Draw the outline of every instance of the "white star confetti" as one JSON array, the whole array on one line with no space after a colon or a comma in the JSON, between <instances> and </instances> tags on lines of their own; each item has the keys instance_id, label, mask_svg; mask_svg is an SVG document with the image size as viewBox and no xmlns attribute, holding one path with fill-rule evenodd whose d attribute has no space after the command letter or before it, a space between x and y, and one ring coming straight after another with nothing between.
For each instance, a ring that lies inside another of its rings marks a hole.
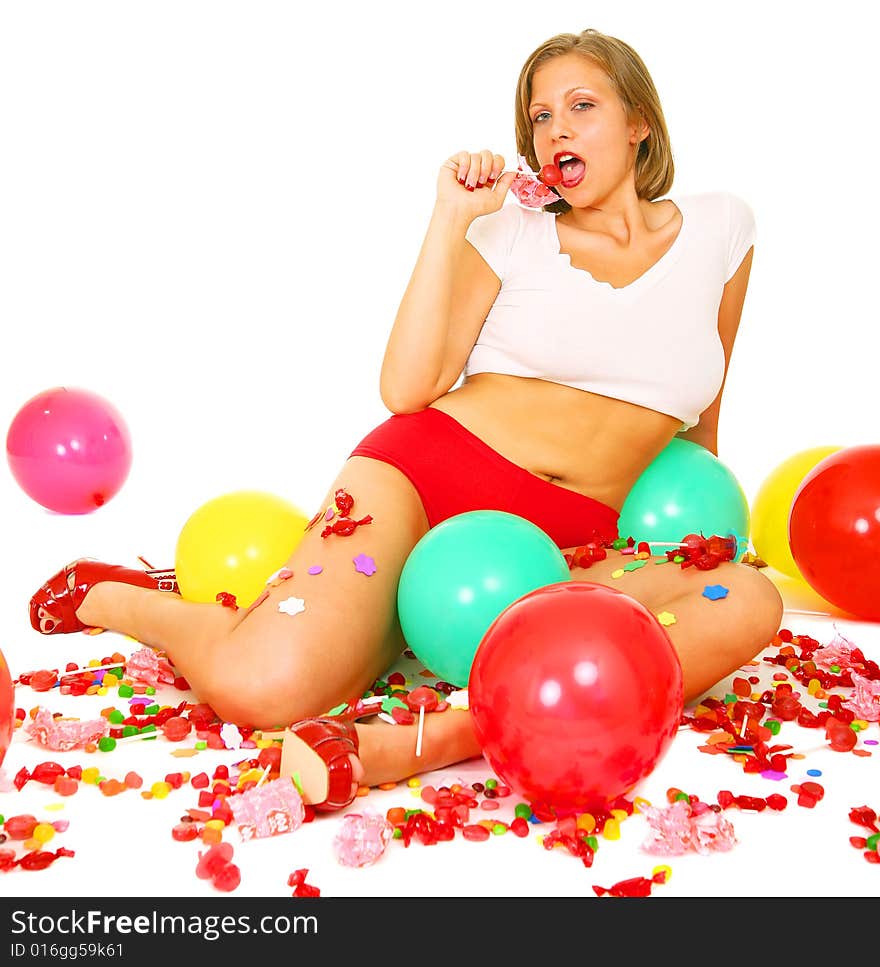
<instances>
[{"instance_id":1,"label":"white star confetti","mask_svg":"<svg viewBox=\"0 0 880 967\"><path fill-rule=\"evenodd\" d=\"M294 616L305 611L305 603L303 599L292 596L279 603L278 608L279 612Z\"/></svg>"}]
</instances>

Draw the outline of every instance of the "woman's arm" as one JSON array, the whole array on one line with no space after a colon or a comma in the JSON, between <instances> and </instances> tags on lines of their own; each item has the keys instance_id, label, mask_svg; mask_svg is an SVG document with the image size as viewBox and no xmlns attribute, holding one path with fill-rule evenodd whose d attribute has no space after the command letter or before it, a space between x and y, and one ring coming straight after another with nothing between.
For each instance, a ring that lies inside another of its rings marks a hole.
<instances>
[{"instance_id":1,"label":"woman's arm","mask_svg":"<svg viewBox=\"0 0 880 967\"><path fill-rule=\"evenodd\" d=\"M475 217L499 210L516 172L502 174L504 158L485 151L474 155L461 153L442 165L438 182L438 197L417 261L400 305L387 344L380 375L380 391L383 402L394 413L421 410L450 389L458 377L501 283L466 238L466 231ZM494 188L482 187L469 191L457 178L472 184L498 179Z\"/></svg>"},{"instance_id":2,"label":"woman's arm","mask_svg":"<svg viewBox=\"0 0 880 967\"><path fill-rule=\"evenodd\" d=\"M717 439L720 407L734 343L740 322L751 270L754 247L751 247L736 272L725 285L719 309L718 320L718 329L725 355L724 375L721 386L715 399L700 416L699 422L688 430L677 434L678 438L699 444L717 456L718 446Z\"/></svg>"}]
</instances>

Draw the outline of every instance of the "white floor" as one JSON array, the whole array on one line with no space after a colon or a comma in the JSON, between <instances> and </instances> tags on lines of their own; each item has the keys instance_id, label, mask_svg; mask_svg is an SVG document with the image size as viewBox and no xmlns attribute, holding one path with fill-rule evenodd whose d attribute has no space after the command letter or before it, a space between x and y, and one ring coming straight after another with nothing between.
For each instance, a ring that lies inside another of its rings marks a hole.
<instances>
[{"instance_id":1,"label":"white floor","mask_svg":"<svg viewBox=\"0 0 880 967\"><path fill-rule=\"evenodd\" d=\"M522 840L507 832L480 843L456 839L431 846L392 840L379 862L367 868L347 868L337 860L333 844L342 815L325 815L289 834L243 842L234 827L225 832L243 876L235 897L287 897L292 892L286 881L293 870L308 868L307 880L327 896L594 896L593 885L607 887L669 865L672 877L653 888L653 896L880 896L880 866L869 864L849 840L868 833L848 820L850 808L866 805L880 811L880 754L863 757L827 749L822 732L784 723L780 739L808 752L781 781L746 774L732 758L697 751L706 737L683 728L655 770L633 793L662 806L671 786L713 803L719 790L759 797L781 792L789 805L782 813L726 810L738 843L731 852L662 857L643 850L649 825L638 813L621 823L619 840L601 839L591 869L563 849L545 850L537 838L551 827L535 825ZM171 829L187 809L197 807L198 792L187 785L163 799L145 800L137 790L106 798L96 787L83 784L75 795L61 799L50 787L31 781L20 791L0 792L0 815L30 813L42 820L70 823L46 848L68 847L76 853L36 873L18 869L0 877L0 893L12 896L226 896L195 874L201 843L172 841ZM155 547L130 547L131 534L149 535L159 549L173 547L158 523L127 517L136 495L89 517L58 517L33 508L10 486L4 505L20 512L9 516L16 553L3 556L2 650L14 677L25 671L85 662L117 650L129 655L138 644L119 635L40 637L29 628L26 605L32 591L62 562L85 553L134 565L138 555L155 556ZM132 742L108 753L50 752L18 730L2 764L7 779L44 761L99 766L104 776L122 779L130 769L140 773L147 787L170 772L212 773L218 763L234 764L243 758L242 751L204 751L190 758L176 757L173 751L191 743ZM804 586L771 571L788 604L783 627L828 643L838 631L876 661L880 656L880 624L848 620ZM17 687L15 704L27 711L40 704L85 721L118 702L114 695L74 698ZM356 800L349 810L419 807L418 789L404 784ZM483 759L419 778L421 784L445 785L481 781L493 775ZM809 778L825 787L825 796L813 810L799 806L790 786ZM517 797L510 796L495 813L477 811L475 818L512 819ZM880 737L877 722L860 733L859 748L872 749L863 741ZM157 696L160 704L178 703L186 694L170 689ZM759 667L751 670L767 681L777 666ZM412 661L402 666L414 677L421 669ZM731 688L728 681L710 692L722 696Z\"/></svg>"}]
</instances>

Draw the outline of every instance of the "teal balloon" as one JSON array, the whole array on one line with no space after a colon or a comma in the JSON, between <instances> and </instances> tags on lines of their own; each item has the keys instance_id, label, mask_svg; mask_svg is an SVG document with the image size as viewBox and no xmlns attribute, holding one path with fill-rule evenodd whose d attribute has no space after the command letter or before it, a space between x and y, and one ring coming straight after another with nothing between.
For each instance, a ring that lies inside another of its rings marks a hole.
<instances>
[{"instance_id":1,"label":"teal balloon","mask_svg":"<svg viewBox=\"0 0 880 967\"><path fill-rule=\"evenodd\" d=\"M525 594L550 584L570 580L571 571L560 549L541 528L522 517L501 511L477 510L451 517L430 529L411 551L400 574L397 598L400 624L408 646L425 667L440 679L461 688L466 687L476 650L489 626L506 607Z\"/></svg>"},{"instance_id":2,"label":"teal balloon","mask_svg":"<svg viewBox=\"0 0 880 967\"><path fill-rule=\"evenodd\" d=\"M620 537L632 536L635 541L679 542L690 533L701 533L705 536L736 534L739 548L738 559L746 549L750 523L749 502L736 477L726 465L707 449L693 442L674 438L643 472L625 500L618 523ZM655 548L654 553L663 554L663 548Z\"/></svg>"}]
</instances>

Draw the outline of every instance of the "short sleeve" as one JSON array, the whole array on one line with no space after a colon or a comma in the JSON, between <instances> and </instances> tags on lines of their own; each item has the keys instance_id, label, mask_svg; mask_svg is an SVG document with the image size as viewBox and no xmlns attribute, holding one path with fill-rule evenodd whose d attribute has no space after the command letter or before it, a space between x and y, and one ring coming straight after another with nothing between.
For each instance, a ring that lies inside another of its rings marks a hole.
<instances>
[{"instance_id":1,"label":"short sleeve","mask_svg":"<svg viewBox=\"0 0 880 967\"><path fill-rule=\"evenodd\" d=\"M466 233L466 238L475 248L499 279L503 280L511 251L519 217L519 206L512 204L505 204L496 212L486 215L479 216L472 221Z\"/></svg>"},{"instance_id":2,"label":"short sleeve","mask_svg":"<svg viewBox=\"0 0 880 967\"><path fill-rule=\"evenodd\" d=\"M748 204L736 195L730 194L728 198L729 202L729 213L727 263L725 277L725 283L731 279L740 266L746 254L755 242L756 234L755 218L752 210Z\"/></svg>"}]
</instances>

